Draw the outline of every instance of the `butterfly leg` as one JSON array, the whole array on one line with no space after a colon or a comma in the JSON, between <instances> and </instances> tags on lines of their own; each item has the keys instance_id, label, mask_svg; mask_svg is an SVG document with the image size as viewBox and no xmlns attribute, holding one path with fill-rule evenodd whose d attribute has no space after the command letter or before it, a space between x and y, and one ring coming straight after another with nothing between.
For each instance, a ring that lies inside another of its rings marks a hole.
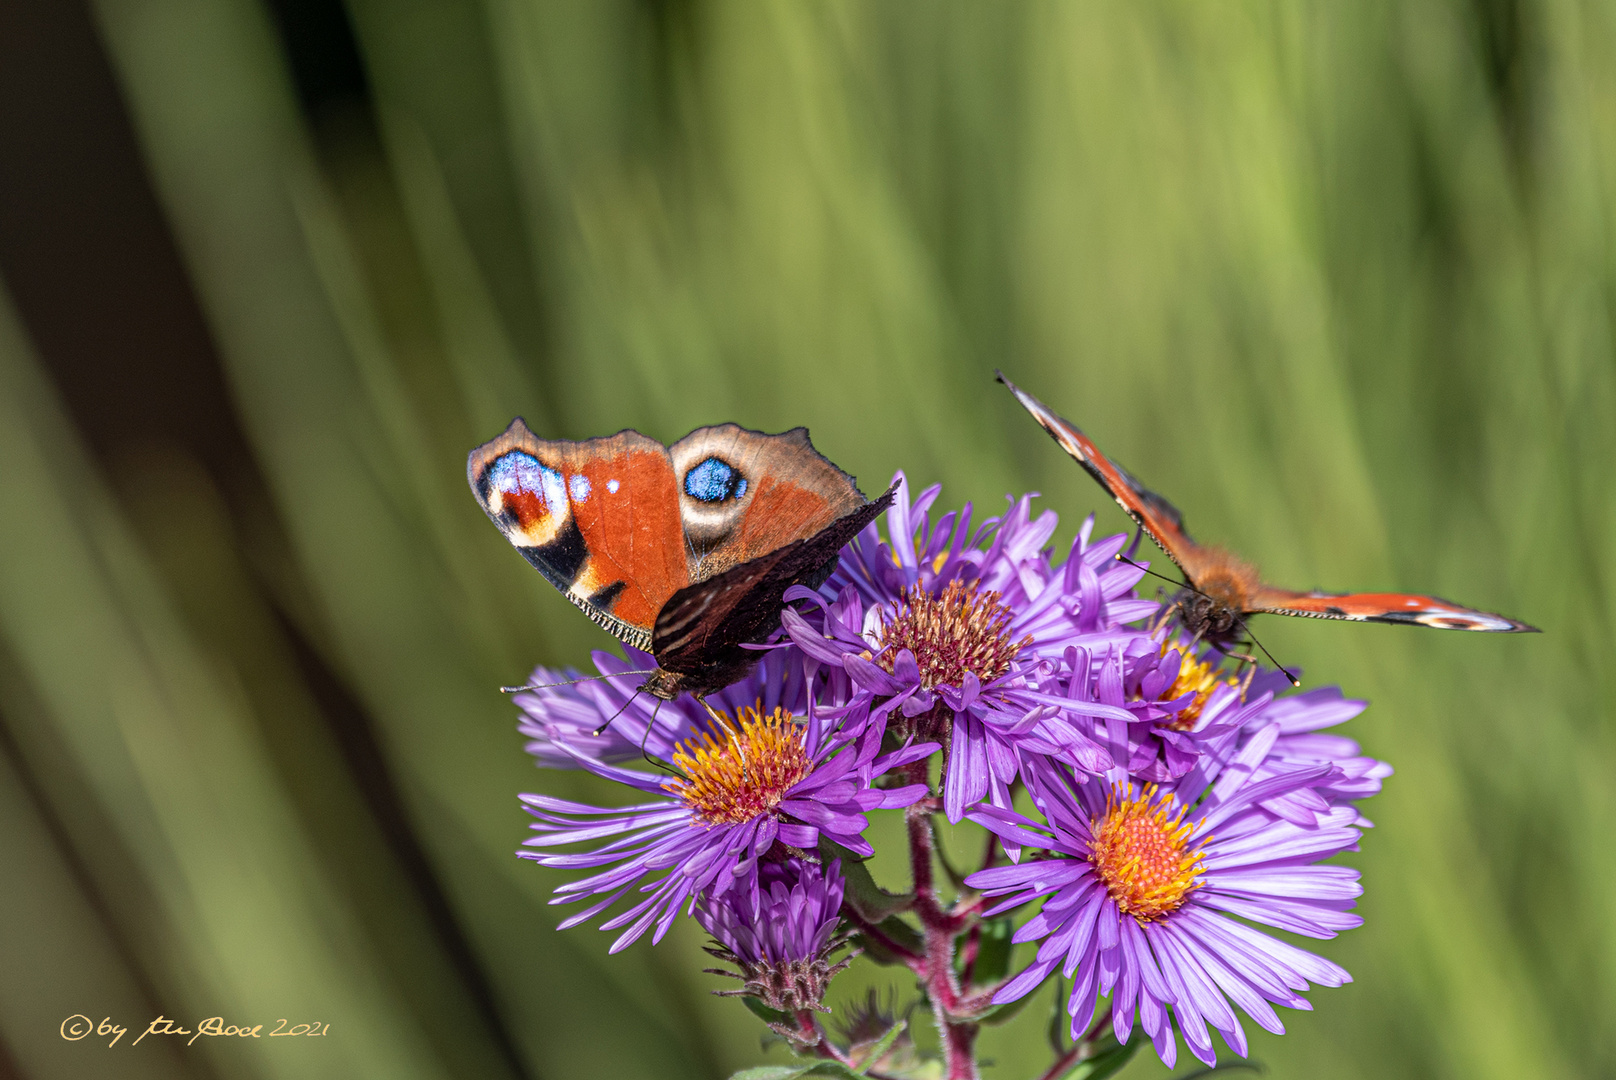
<instances>
[{"instance_id":1,"label":"butterfly leg","mask_svg":"<svg viewBox=\"0 0 1616 1080\"><path fill-rule=\"evenodd\" d=\"M657 769L679 778L688 780L684 773L676 768L670 768L663 763L651 757L647 752L646 748L650 734L654 728L663 701L659 699L654 707L639 748L643 759Z\"/></svg>"},{"instance_id":2,"label":"butterfly leg","mask_svg":"<svg viewBox=\"0 0 1616 1080\"><path fill-rule=\"evenodd\" d=\"M712 720L722 728L729 729L729 724L727 719L710 705L705 696L697 695L692 695L694 699L698 702L707 713Z\"/></svg>"},{"instance_id":3,"label":"butterfly leg","mask_svg":"<svg viewBox=\"0 0 1616 1080\"><path fill-rule=\"evenodd\" d=\"M1252 641L1241 642L1247 647L1245 652L1231 652L1228 647L1220 645L1213 646L1223 657L1229 660L1237 667L1242 664L1249 665L1241 675L1239 680L1240 702L1245 703L1250 686L1258 669L1258 659L1252 651Z\"/></svg>"},{"instance_id":4,"label":"butterfly leg","mask_svg":"<svg viewBox=\"0 0 1616 1080\"><path fill-rule=\"evenodd\" d=\"M1246 701L1249 688L1258 669L1257 659L1251 651L1248 643L1247 651L1242 653L1234 653L1224 652L1223 655L1237 666L1244 664L1248 665L1240 677L1239 684L1239 699L1243 705Z\"/></svg>"},{"instance_id":5,"label":"butterfly leg","mask_svg":"<svg viewBox=\"0 0 1616 1080\"><path fill-rule=\"evenodd\" d=\"M746 759L744 742L730 720L723 714L717 711L709 704L704 696L697 696L693 695L702 706L720 730L728 734L740 760L744 779L750 763Z\"/></svg>"},{"instance_id":6,"label":"butterfly leg","mask_svg":"<svg viewBox=\"0 0 1616 1080\"><path fill-rule=\"evenodd\" d=\"M1258 668L1256 663L1252 662L1243 675L1240 685L1240 702L1245 703L1249 690ZM1252 660L1252 656L1248 654L1241 659Z\"/></svg>"}]
</instances>

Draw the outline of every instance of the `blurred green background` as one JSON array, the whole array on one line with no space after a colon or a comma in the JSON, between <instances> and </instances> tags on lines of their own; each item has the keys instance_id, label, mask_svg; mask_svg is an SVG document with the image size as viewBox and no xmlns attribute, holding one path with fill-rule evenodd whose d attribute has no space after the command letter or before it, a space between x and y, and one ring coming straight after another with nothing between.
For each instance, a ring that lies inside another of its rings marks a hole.
<instances>
[{"instance_id":1,"label":"blurred green background","mask_svg":"<svg viewBox=\"0 0 1616 1080\"><path fill-rule=\"evenodd\" d=\"M1230 543L1288 586L1422 589L1527 619L1547 633L1518 639L1268 619L1262 641L1288 662L1373 703L1349 731L1395 767L1361 854L1366 926L1321 947L1357 977L1252 1047L1275 1078L1600 1076L1616 1075L1616 739L1612 724L1612 575L1616 570L1616 8L1574 0L1089 5L628 0L11 0L0 13L0 1070L23 1077L717 1077L761 1058L757 1024L736 1002L709 998L695 932L607 959L608 934L553 931L552 875L512 856L525 831L518 790L600 796L580 778L534 772L499 692L537 661L578 663L608 641L513 554L464 489L464 453L520 414L547 436L584 437L632 426L662 440L726 419L771 431L806 423L820 449L877 491L896 468L996 513L1006 492L1039 489L1070 532L1091 508L1109 532L1125 520L990 379L999 365L1179 504L1199 537ZM330 1023L322 1040L61 1039L71 1013L140 1028L152 1017ZM1045 1064L1041 1007L983 1040L993 1076L1026 1077Z\"/></svg>"}]
</instances>

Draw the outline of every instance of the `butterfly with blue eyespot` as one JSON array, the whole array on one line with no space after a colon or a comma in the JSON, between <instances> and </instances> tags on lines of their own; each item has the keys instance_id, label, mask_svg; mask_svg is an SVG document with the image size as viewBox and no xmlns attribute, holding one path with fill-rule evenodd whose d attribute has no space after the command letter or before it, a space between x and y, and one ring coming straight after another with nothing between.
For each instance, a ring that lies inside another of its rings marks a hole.
<instances>
[{"instance_id":1,"label":"butterfly with blue eyespot","mask_svg":"<svg viewBox=\"0 0 1616 1080\"><path fill-rule=\"evenodd\" d=\"M581 441L538 439L518 417L503 434L470 452L467 479L483 510L530 563L590 618L627 644L652 654L658 666L641 688L666 701L685 691L701 697L743 678L760 656L753 648L778 628L785 590L796 584L818 587L832 572L839 550L890 505L895 488L868 502L850 477L814 450L804 427L771 436L730 424L696 429L669 448L633 430Z\"/></svg>"}]
</instances>

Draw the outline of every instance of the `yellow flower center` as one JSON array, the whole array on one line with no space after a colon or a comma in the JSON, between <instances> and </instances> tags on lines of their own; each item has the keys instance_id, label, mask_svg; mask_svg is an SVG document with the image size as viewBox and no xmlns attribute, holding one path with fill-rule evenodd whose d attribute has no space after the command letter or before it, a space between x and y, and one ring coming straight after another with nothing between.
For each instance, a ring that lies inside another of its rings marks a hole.
<instances>
[{"instance_id":1,"label":"yellow flower center","mask_svg":"<svg viewBox=\"0 0 1616 1080\"><path fill-rule=\"evenodd\" d=\"M778 708L766 716L756 707L741 709L734 720L720 713L719 738L705 731L677 746L672 761L684 776L667 782L664 789L679 796L695 813L700 824L708 825L745 823L775 808L788 790L812 772L813 764L803 741L805 733L786 710Z\"/></svg>"},{"instance_id":2,"label":"yellow flower center","mask_svg":"<svg viewBox=\"0 0 1616 1080\"><path fill-rule=\"evenodd\" d=\"M1195 698L1166 725L1173 730L1184 731L1193 729L1208 699L1221 682L1231 686L1238 685L1238 678L1231 676L1220 679L1217 664L1196 658L1191 652L1183 651L1178 674L1173 684L1162 696L1161 700L1173 700L1193 692ZM1164 643L1162 649L1164 657L1169 650L1169 645Z\"/></svg>"},{"instance_id":3,"label":"yellow flower center","mask_svg":"<svg viewBox=\"0 0 1616 1080\"><path fill-rule=\"evenodd\" d=\"M1144 923L1165 917L1180 906L1191 891L1199 887L1198 877L1203 871L1202 839L1193 835L1198 826L1184 823L1185 806L1169 814L1170 794L1155 800L1156 787L1150 784L1137 799L1124 798L1118 789L1108 799L1105 813L1091 823L1094 837L1089 857L1101 882L1121 911Z\"/></svg>"},{"instance_id":4,"label":"yellow flower center","mask_svg":"<svg viewBox=\"0 0 1616 1080\"><path fill-rule=\"evenodd\" d=\"M1029 636L1015 642L1008 632L1013 613L995 590L979 593L977 583L963 584L957 578L935 597L920 585L903 590L895 615L882 626L877 663L890 674L894 669L899 651L906 648L915 655L923 688L931 689L939 685L961 686L966 672L973 672L983 685L1004 674L1019 651L1033 639Z\"/></svg>"}]
</instances>

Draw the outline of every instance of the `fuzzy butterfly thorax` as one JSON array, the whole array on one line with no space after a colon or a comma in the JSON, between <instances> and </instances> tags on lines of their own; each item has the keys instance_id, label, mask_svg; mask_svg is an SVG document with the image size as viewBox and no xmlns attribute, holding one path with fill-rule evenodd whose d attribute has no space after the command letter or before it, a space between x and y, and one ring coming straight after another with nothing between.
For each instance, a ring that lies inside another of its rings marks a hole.
<instances>
[{"instance_id":1,"label":"fuzzy butterfly thorax","mask_svg":"<svg viewBox=\"0 0 1616 1080\"><path fill-rule=\"evenodd\" d=\"M778 627L784 592L797 583L816 588L829 575L841 548L890 504L893 491L872 502L862 496L852 478L815 451L804 427L771 436L729 424L697 429L668 448L633 430L581 441L538 439L518 417L504 433L469 454L467 480L484 511L529 562L587 616L627 644L651 653L659 664L642 689L667 701L686 691L700 697L739 680L760 657L753 648Z\"/></svg>"},{"instance_id":2,"label":"fuzzy butterfly thorax","mask_svg":"<svg viewBox=\"0 0 1616 1080\"><path fill-rule=\"evenodd\" d=\"M1189 575L1195 587L1183 590L1176 601L1182 625L1195 637L1214 645L1227 646L1237 641L1245 629L1241 614L1251 609L1253 596L1261 587L1261 580L1253 566L1221 548L1203 547L1197 553L1195 571Z\"/></svg>"}]
</instances>

